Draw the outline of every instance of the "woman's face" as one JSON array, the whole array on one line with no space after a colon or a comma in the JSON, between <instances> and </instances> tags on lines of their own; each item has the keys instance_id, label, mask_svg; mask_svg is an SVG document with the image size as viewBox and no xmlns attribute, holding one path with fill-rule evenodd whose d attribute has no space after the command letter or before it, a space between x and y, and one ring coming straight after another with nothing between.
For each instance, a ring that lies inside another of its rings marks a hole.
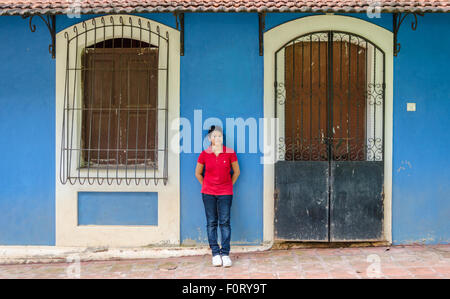
<instances>
[{"instance_id":1,"label":"woman's face","mask_svg":"<svg viewBox=\"0 0 450 299\"><path fill-rule=\"evenodd\" d=\"M210 137L209 137L212 144L213 145L222 145L223 141L223 136L221 132L216 130L212 132L211 131Z\"/></svg>"}]
</instances>

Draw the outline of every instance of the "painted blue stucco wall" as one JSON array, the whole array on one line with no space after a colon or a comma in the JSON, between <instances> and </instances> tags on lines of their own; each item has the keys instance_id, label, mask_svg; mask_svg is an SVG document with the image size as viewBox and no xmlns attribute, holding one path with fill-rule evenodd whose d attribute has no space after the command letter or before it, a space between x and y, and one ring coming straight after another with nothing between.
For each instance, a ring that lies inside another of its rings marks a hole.
<instances>
[{"instance_id":1,"label":"painted blue stucco wall","mask_svg":"<svg viewBox=\"0 0 450 299\"><path fill-rule=\"evenodd\" d=\"M429 244L448 243L450 239L450 163L447 149L450 145L449 122L450 102L448 79L450 40L442 31L450 26L450 14L427 14L420 18L417 31L411 31L409 16L399 31L400 53L394 60L394 142L393 165L393 240L395 244L423 242ZM37 31L33 34L28 27L28 21L20 17L0 16L0 53L4 59L0 67L0 130L2 162L0 168L0 245L55 245L55 151L54 135L55 129L55 62L48 53L49 34L43 23L36 18ZM217 117L225 125L226 117L263 118L263 57L258 54L258 18L256 13L185 13L185 55L181 57L180 115L193 123L195 109L202 109L202 118ZM232 209L232 244L259 244L263 238L263 166L260 162L261 153L238 153L241 175L235 185ZM199 184L194 175L195 164L199 153L181 153L180 169L181 205L181 239L183 243L207 243L206 224ZM266 31L281 23L306 15L302 14L269 13L266 17ZM383 15L378 19L369 19L363 14L352 15L392 30L392 15ZM142 14L141 15L175 28L175 20L172 14ZM94 16L90 15L80 19L57 16L57 31ZM417 102L417 112L406 112L406 102ZM225 136L231 134L225 130Z\"/></svg>"},{"instance_id":2,"label":"painted blue stucco wall","mask_svg":"<svg viewBox=\"0 0 450 299\"><path fill-rule=\"evenodd\" d=\"M399 35L401 50L394 63L394 148L393 171L393 242L398 244L403 243L421 242L430 244L450 242L450 157L449 153L450 143L450 93L449 89L450 51L450 36L446 33L450 27L450 14L434 14L421 17L416 31L412 31L408 23L404 24ZM416 102L417 112L406 112L406 102Z\"/></svg>"},{"instance_id":3,"label":"painted blue stucco wall","mask_svg":"<svg viewBox=\"0 0 450 299\"><path fill-rule=\"evenodd\" d=\"M158 192L78 192L78 225L151 225L158 226Z\"/></svg>"},{"instance_id":4,"label":"painted blue stucco wall","mask_svg":"<svg viewBox=\"0 0 450 299\"><path fill-rule=\"evenodd\" d=\"M0 156L2 157L0 165L0 245L53 245L55 241L55 187L54 181L55 164L54 153L55 144L54 137L55 125L54 108L55 64L48 52L49 34L46 28L40 26L38 30L32 34L28 26L28 22L18 17L0 17L0 53L3 57L0 67Z\"/></svg>"}]
</instances>

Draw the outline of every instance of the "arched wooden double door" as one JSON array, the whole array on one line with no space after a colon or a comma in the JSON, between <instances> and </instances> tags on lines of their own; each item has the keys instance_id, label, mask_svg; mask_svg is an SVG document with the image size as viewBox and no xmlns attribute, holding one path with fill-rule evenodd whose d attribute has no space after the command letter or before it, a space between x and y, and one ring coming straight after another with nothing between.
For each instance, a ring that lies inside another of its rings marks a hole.
<instances>
[{"instance_id":1,"label":"arched wooden double door","mask_svg":"<svg viewBox=\"0 0 450 299\"><path fill-rule=\"evenodd\" d=\"M278 154L275 170L275 239L310 241L374 241L383 239L384 109L384 52L369 40L347 32L323 31L301 36L284 45L275 53L275 106L276 116L281 120L277 138Z\"/></svg>"}]
</instances>

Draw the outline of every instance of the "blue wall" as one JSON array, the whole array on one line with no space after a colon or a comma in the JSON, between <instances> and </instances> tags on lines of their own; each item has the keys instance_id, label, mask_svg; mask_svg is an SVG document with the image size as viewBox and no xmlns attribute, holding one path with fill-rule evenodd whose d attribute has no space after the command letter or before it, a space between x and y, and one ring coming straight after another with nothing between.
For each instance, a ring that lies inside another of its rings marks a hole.
<instances>
[{"instance_id":1,"label":"blue wall","mask_svg":"<svg viewBox=\"0 0 450 299\"><path fill-rule=\"evenodd\" d=\"M40 245L51 245L55 243L55 205L54 196L55 149L54 135L55 129L54 106L55 64L48 52L49 34L45 26L39 26L35 33L31 33L27 21L17 17L0 17L0 53L3 58L0 67L0 138L1 142L0 153L2 160L0 164L0 244L5 245L27 244Z\"/></svg>"},{"instance_id":2,"label":"blue wall","mask_svg":"<svg viewBox=\"0 0 450 299\"><path fill-rule=\"evenodd\" d=\"M450 143L450 115L449 68L450 38L444 28L450 28L450 14L433 14L419 18L417 30L412 31L408 23L404 24L399 35L401 50L395 61L394 70L394 138L393 183L393 242L398 243L424 242L431 243L450 243L450 157L449 153ZM406 112L406 102L416 102L417 112Z\"/></svg>"},{"instance_id":3,"label":"blue wall","mask_svg":"<svg viewBox=\"0 0 450 299\"><path fill-rule=\"evenodd\" d=\"M158 192L78 192L78 225L158 225Z\"/></svg>"},{"instance_id":4,"label":"blue wall","mask_svg":"<svg viewBox=\"0 0 450 299\"><path fill-rule=\"evenodd\" d=\"M418 30L412 31L410 27L411 15L406 19L400 30L399 39L402 47L398 57L394 59L394 146L393 169L393 240L395 244L421 242L433 244L449 242L450 223L449 156L446 151L450 144L449 124L450 100L447 83L449 64L450 38L442 32L450 23L450 14L428 14L419 18ZM55 203L54 118L55 62L48 53L49 34L43 23L36 18L37 31L31 34L27 21L17 17L1 16L0 21L0 52L4 58L0 68L0 137L3 141L0 153L3 158L0 168L0 245L55 245ZM181 116L193 121L194 109L203 109L203 121L209 117L217 117L225 124L225 117L263 118L263 58L258 53L258 18L256 13L215 13L193 14L185 14L185 56L181 56ZM262 241L263 219L263 169L259 161L261 154L237 153L242 173L236 184L232 210L232 244L257 244ZM198 153L181 153L181 237L184 243L207 243L204 211L200 193L200 185L195 178L194 171ZM301 14L269 13L266 17L266 29L305 15ZM144 16L175 28L175 20L172 14L148 14ZM363 14L355 16L375 23L392 30L392 15L384 15L378 19L369 19ZM83 20L57 16L57 31ZM417 102L417 112L406 112L406 102ZM86 19L94 16L82 16Z\"/></svg>"}]
</instances>

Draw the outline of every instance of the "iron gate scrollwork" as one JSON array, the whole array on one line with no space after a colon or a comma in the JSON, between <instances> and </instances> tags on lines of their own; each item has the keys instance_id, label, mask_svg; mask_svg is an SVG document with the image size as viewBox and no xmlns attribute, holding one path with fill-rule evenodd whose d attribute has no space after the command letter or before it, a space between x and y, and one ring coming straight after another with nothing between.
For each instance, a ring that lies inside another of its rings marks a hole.
<instances>
[{"instance_id":1,"label":"iron gate scrollwork","mask_svg":"<svg viewBox=\"0 0 450 299\"><path fill-rule=\"evenodd\" d=\"M338 31L321 31L300 36L283 45L275 54L275 116L281 120L277 133L277 161L275 167L275 187L278 194L275 209L275 235L276 239L319 241L343 241L380 240L383 236L383 199L384 147L385 54L379 47L366 38L351 33Z\"/></svg>"}]
</instances>

